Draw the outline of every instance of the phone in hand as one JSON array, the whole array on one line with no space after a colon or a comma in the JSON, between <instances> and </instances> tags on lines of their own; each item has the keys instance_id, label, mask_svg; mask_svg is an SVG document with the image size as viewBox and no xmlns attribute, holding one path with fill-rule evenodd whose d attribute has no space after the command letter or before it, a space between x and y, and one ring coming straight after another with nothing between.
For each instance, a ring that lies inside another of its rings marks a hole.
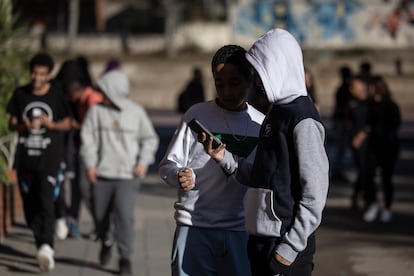
<instances>
[{"instance_id":1,"label":"phone in hand","mask_svg":"<svg viewBox=\"0 0 414 276\"><path fill-rule=\"evenodd\" d=\"M198 134L199 134L203 132L205 133L207 137L205 138L210 139L211 136L213 138L212 145L213 149L217 148L218 147L223 143L216 137L203 125L196 119L192 119L188 124L188 125L192 130Z\"/></svg>"}]
</instances>

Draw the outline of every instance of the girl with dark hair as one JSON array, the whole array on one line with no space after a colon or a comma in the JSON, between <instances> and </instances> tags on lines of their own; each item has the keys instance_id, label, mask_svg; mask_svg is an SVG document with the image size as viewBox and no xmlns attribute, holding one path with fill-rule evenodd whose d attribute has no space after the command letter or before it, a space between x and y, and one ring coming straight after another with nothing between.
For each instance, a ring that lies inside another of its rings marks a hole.
<instances>
[{"instance_id":1,"label":"girl with dark hair","mask_svg":"<svg viewBox=\"0 0 414 276\"><path fill-rule=\"evenodd\" d=\"M392 218L391 208L394 196L394 185L392 181L395 165L398 159L399 145L400 144L398 134L401 123L401 117L400 110L396 102L392 98L391 93L385 80L381 77L374 77L369 86L371 100L369 106L368 117L368 121L370 128L368 151L368 160L371 165L369 171L369 181L367 181L365 188L366 198L370 206L364 214L364 220L368 222L374 221L379 214L380 208L377 199L376 186L374 179L376 169L380 168L384 203L380 218L382 222L390 222Z\"/></svg>"}]
</instances>

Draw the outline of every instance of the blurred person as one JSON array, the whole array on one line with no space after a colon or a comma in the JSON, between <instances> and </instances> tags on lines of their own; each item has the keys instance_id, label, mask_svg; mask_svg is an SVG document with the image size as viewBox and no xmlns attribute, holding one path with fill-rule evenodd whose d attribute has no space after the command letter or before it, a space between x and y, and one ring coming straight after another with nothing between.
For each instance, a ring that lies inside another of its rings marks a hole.
<instances>
[{"instance_id":1,"label":"blurred person","mask_svg":"<svg viewBox=\"0 0 414 276\"><path fill-rule=\"evenodd\" d=\"M60 181L58 181L55 187L55 215L56 221L55 234L57 238L61 240L65 240L69 234L69 230L66 218L68 209L66 201L66 193L65 180L72 170L72 163L68 163L67 156L68 148L71 149L71 141L67 139L71 136L71 130L64 133L64 156L63 161L61 167L59 171L59 177ZM60 90L65 91L64 83L69 79L73 78L74 75L78 75L80 69L78 65L74 60L68 59L63 62L57 73L55 77L52 81ZM73 114L71 111L71 118ZM72 119L71 122L72 125Z\"/></svg>"},{"instance_id":2,"label":"blurred person","mask_svg":"<svg viewBox=\"0 0 414 276\"><path fill-rule=\"evenodd\" d=\"M184 113L193 105L200 102L204 102L205 100L203 80L202 70L196 66L193 70L192 78L187 84L185 88L179 95L177 103L178 107L177 108L180 113Z\"/></svg>"},{"instance_id":3,"label":"blurred person","mask_svg":"<svg viewBox=\"0 0 414 276\"><path fill-rule=\"evenodd\" d=\"M362 79L368 84L372 75L372 65L370 62L366 61L361 61L359 65L359 70L358 74L360 77Z\"/></svg>"},{"instance_id":4,"label":"blurred person","mask_svg":"<svg viewBox=\"0 0 414 276\"><path fill-rule=\"evenodd\" d=\"M71 129L66 135L66 151L65 155L66 167L66 175L70 183L71 190L70 203L66 210L66 214L68 226L69 236L75 238L80 238L81 235L78 224L81 203L82 199L93 217L91 198L90 186L84 173L84 166L79 154L81 141L80 136L80 129L87 111L92 105L103 102L103 98L102 94L89 85L90 81L89 77L82 68L78 58L66 61L59 72L60 81L63 89L71 105L72 112Z\"/></svg>"},{"instance_id":5,"label":"blurred person","mask_svg":"<svg viewBox=\"0 0 414 276\"><path fill-rule=\"evenodd\" d=\"M80 55L75 58L75 61L79 64L80 68L80 74L81 74L83 79L84 85L88 86L92 86L93 84L92 76L91 76L89 68L89 62L88 58L82 55Z\"/></svg>"},{"instance_id":6,"label":"blurred person","mask_svg":"<svg viewBox=\"0 0 414 276\"><path fill-rule=\"evenodd\" d=\"M238 170L242 174L237 178L250 183L244 201L246 217L246 227L249 234L248 253L253 275L298 275L302 276L311 275L313 268L313 256L316 249L315 232L321 222L329 185L329 164L325 147L326 134L317 109L309 97L306 88L302 51L294 37L287 31L280 29L272 29L258 39L247 53L246 57L253 67L257 76L258 85L262 88L271 104L271 108L266 115L260 133L256 156L251 171L250 177L246 177L245 170Z\"/></svg>"},{"instance_id":7,"label":"blurred person","mask_svg":"<svg viewBox=\"0 0 414 276\"><path fill-rule=\"evenodd\" d=\"M392 99L392 95L385 80L381 76L373 78L370 87L370 93L372 98L370 102L368 115L369 129L369 137L370 135L368 150L369 160L371 164L369 175L372 178L367 183L365 190L367 194L368 207L363 217L366 222L371 222L375 220L380 212L380 207L377 198L376 184L374 180L376 167L380 169L381 180L383 195L383 207L380 218L381 222L389 222L393 219L391 209L394 196L394 185L392 179L399 152L400 144L398 133L401 125L401 115L399 107L396 102Z\"/></svg>"},{"instance_id":8,"label":"blurred person","mask_svg":"<svg viewBox=\"0 0 414 276\"><path fill-rule=\"evenodd\" d=\"M352 76L352 72L349 66L344 65L339 68L339 74L341 79L341 83L337 88L335 92L335 104L333 114L333 119L336 139L335 140L336 148L335 155L333 159L332 174L333 178L348 181L342 170L344 165L344 159L347 151L349 147L349 134L350 124L349 103L352 97L349 89L350 81Z\"/></svg>"},{"instance_id":9,"label":"blurred person","mask_svg":"<svg viewBox=\"0 0 414 276\"><path fill-rule=\"evenodd\" d=\"M305 83L307 92L309 96L316 106L318 106L317 99L317 93L313 74L308 67L305 66L304 70L305 74Z\"/></svg>"},{"instance_id":10,"label":"blurred person","mask_svg":"<svg viewBox=\"0 0 414 276\"><path fill-rule=\"evenodd\" d=\"M31 76L31 83L22 87L17 88L7 106L7 111L10 115L9 126L10 130L18 132L19 138L17 147L15 164L17 171L19 187L23 202L25 219L34 236L37 253L36 257L41 271L52 271L55 265L54 256L54 226L55 220L54 197L55 187L59 181L58 177L61 163L63 159L63 132L70 129L70 111L65 98L60 88L51 82L51 74L54 64L52 57L44 52L32 56L29 65Z\"/></svg>"},{"instance_id":11,"label":"blurred person","mask_svg":"<svg viewBox=\"0 0 414 276\"><path fill-rule=\"evenodd\" d=\"M352 98L349 103L350 134L350 141L355 167L357 171L357 176L354 182L353 191L351 198L351 207L355 210L359 208L359 201L362 193L365 203L364 208L367 208L367 201L364 193L364 189L369 179L368 174L368 169L369 165L368 160L368 134L369 130L368 121L368 108L369 100L368 87L364 76L358 75L354 75L350 81L349 88Z\"/></svg>"},{"instance_id":12,"label":"blurred person","mask_svg":"<svg viewBox=\"0 0 414 276\"><path fill-rule=\"evenodd\" d=\"M117 59L115 58L112 58L108 59L105 65L104 69L102 73L102 75L112 70L119 70L121 66L121 62Z\"/></svg>"},{"instance_id":13,"label":"blurred person","mask_svg":"<svg viewBox=\"0 0 414 276\"><path fill-rule=\"evenodd\" d=\"M85 164L88 180L93 185L94 213L97 225L98 238L101 242L101 248L99 254L99 261L101 265L105 265L110 261L112 244L117 241L119 256L119 275L132 275L131 262L131 257L133 253L135 202L139 184L139 178L145 176L149 165L153 162L156 151L158 147L159 139L147 114L142 107L128 99L129 92L129 79L125 74L117 70L111 70L100 78L97 82L97 86L104 96L103 103L93 105L89 110L81 127L81 155ZM107 240L107 234L114 223L114 240Z\"/></svg>"},{"instance_id":14,"label":"blurred person","mask_svg":"<svg viewBox=\"0 0 414 276\"><path fill-rule=\"evenodd\" d=\"M198 142L197 134L192 131L188 125L193 118L197 119L222 141L221 148L227 149L224 162L234 154L243 159L253 160L255 153L260 126L265 116L246 102L247 91L251 83L251 68L244 56L246 51L241 47L236 45L226 45L217 50L211 61L212 70L217 96L214 100L196 104L185 113L180 124L171 140L167 151L159 166L159 173L162 179L169 185L178 189L178 201L174 204L176 225L175 235L173 243L171 265L172 275L188 276L205 275L251 275L248 257L246 252L248 235L245 230L244 220L243 199L247 188L239 183L235 178L227 173L232 168L222 168L221 163L215 161L205 152L202 144Z\"/></svg>"}]
</instances>

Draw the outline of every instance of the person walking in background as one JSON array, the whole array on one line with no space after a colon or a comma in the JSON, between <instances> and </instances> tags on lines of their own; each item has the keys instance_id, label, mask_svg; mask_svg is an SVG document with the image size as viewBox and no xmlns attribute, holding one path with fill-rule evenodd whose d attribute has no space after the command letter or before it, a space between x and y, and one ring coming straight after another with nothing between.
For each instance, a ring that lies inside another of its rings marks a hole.
<instances>
[{"instance_id":1,"label":"person walking in background","mask_svg":"<svg viewBox=\"0 0 414 276\"><path fill-rule=\"evenodd\" d=\"M39 53L32 57L30 63L31 83L16 90L8 103L7 111L10 115L9 126L10 130L18 132L19 138L16 153L16 167L20 192L22 197L26 222L33 233L37 250L37 260L41 271L49 271L54 269L54 227L55 221L54 198L54 190L58 180L58 172L64 155L63 142L63 132L70 129L70 114L69 107L61 90L50 81L54 63L52 57L45 53Z\"/></svg>"},{"instance_id":2,"label":"person walking in background","mask_svg":"<svg viewBox=\"0 0 414 276\"><path fill-rule=\"evenodd\" d=\"M133 252L134 228L134 215L136 196L139 183L139 177L145 176L149 165L153 162L156 151L158 147L159 139L147 114L143 108L128 99L129 89L129 79L125 74L117 70L112 70L101 77L97 82L97 86L103 93L104 97L103 104L95 104L89 110L81 127L81 155L86 166L88 180L94 187L94 210L97 227L98 236L101 242L101 249L99 255L99 261L101 265L106 265L110 259L113 240L108 240L106 236L109 232L112 222L114 222L114 236L118 246L119 256L119 274L124 275L132 275L131 258Z\"/></svg>"},{"instance_id":3,"label":"person walking in background","mask_svg":"<svg viewBox=\"0 0 414 276\"><path fill-rule=\"evenodd\" d=\"M188 83L183 91L179 95L177 102L177 108L179 113L184 113L193 105L197 103L205 101L204 88L203 81L203 77L201 69L196 66L193 70L193 74L192 78Z\"/></svg>"},{"instance_id":4,"label":"person walking in background","mask_svg":"<svg viewBox=\"0 0 414 276\"><path fill-rule=\"evenodd\" d=\"M341 79L341 83L335 92L335 103L334 107L333 118L335 133L335 140L336 148L335 153L332 164L332 177L335 179L348 181L342 170L344 165L344 160L347 150L349 147L349 134L350 124L349 103L352 97L349 89L350 81L352 76L352 72L349 66L344 65L340 67L339 72Z\"/></svg>"},{"instance_id":5,"label":"person walking in background","mask_svg":"<svg viewBox=\"0 0 414 276\"><path fill-rule=\"evenodd\" d=\"M88 58L82 55L80 55L75 58L75 60L80 67L80 71L79 72L83 79L83 82L85 86L93 86L93 82L94 84L92 77L90 73L89 66L89 62Z\"/></svg>"},{"instance_id":6,"label":"person walking in background","mask_svg":"<svg viewBox=\"0 0 414 276\"><path fill-rule=\"evenodd\" d=\"M68 60L64 62L56 78L60 83L65 94L69 101L72 111L71 130L66 133L65 148L66 177L69 179L71 189L69 206L65 205L67 209L66 212L69 236L75 238L80 238L81 234L78 226L78 222L82 198L93 218L91 193L90 186L86 178L84 166L79 154L81 141L80 136L80 129L87 112L92 105L103 102L103 97L101 93L94 90L90 83L90 75L85 73L85 68L82 70L86 61L79 62L79 58L73 60Z\"/></svg>"},{"instance_id":7,"label":"person walking in background","mask_svg":"<svg viewBox=\"0 0 414 276\"><path fill-rule=\"evenodd\" d=\"M399 107L396 102L392 99L392 95L385 80L378 76L373 78L369 87L371 98L368 111L369 135L370 136L368 148L368 159L371 163L369 174L371 178L366 184L365 190L367 199L368 208L363 217L366 222L371 222L376 219L380 211L380 206L377 200L376 184L374 180L376 167L381 170L381 177L383 196L383 208L380 218L381 222L389 222L393 219L391 209L394 196L394 185L392 179L396 163L398 159L400 141L398 135L401 124L401 115Z\"/></svg>"},{"instance_id":8,"label":"person walking in background","mask_svg":"<svg viewBox=\"0 0 414 276\"><path fill-rule=\"evenodd\" d=\"M249 180L242 172L242 178L250 184L245 197L246 228L250 235L248 243L248 253L253 276L276 275L285 275L302 276L311 275L313 267L313 257L315 250L315 232L321 222L329 185L329 164L325 147L326 134L317 109L308 96L306 88L302 52L300 46L290 33L281 29L274 29L269 31L256 41L246 55L247 59L253 67L257 76L258 84L263 90L272 105L265 118L260 133L257 151Z\"/></svg>"},{"instance_id":9,"label":"person walking in background","mask_svg":"<svg viewBox=\"0 0 414 276\"><path fill-rule=\"evenodd\" d=\"M372 75L372 64L368 61L361 61L359 65L359 70L358 74L362 80L364 80L367 84L370 82Z\"/></svg>"},{"instance_id":10,"label":"person walking in background","mask_svg":"<svg viewBox=\"0 0 414 276\"><path fill-rule=\"evenodd\" d=\"M198 142L197 134L190 129L188 124L194 118L198 120L210 130L215 136L220 137L222 144L220 148L224 147L241 158L253 161L255 153L259 131L264 115L258 111L246 102L248 88L251 84L251 68L244 56L246 51L241 47L236 45L225 45L215 53L211 63L217 96L215 100L200 103L193 106L184 114L181 122L170 142L167 152L159 165L159 175L169 185L178 189L178 199L174 206L175 210L176 229L173 243L171 265L172 275L182 276L215 275L226 275L250 276L250 268L246 250L248 236L245 230L243 200L246 190L235 178L227 173L233 168L224 168L205 152L202 144ZM230 158L232 153L225 156Z\"/></svg>"},{"instance_id":11,"label":"person walking in background","mask_svg":"<svg viewBox=\"0 0 414 276\"><path fill-rule=\"evenodd\" d=\"M69 229L67 221L68 210L69 211L66 200L67 194L65 180L73 178L74 171L73 169L74 163L67 159L72 149L73 144L72 137L72 129L64 133L64 157L59 173L58 181L55 190L55 216L56 220L55 233L56 237L61 240L65 240L69 234ZM68 59L63 62L55 77L52 81L61 90L66 94L64 82L65 83L74 76L80 74L80 69L76 61ZM73 111L71 108L71 118L73 115ZM73 122L72 117L71 119L71 127ZM71 190L72 192L72 184L71 186ZM71 199L73 194L71 193ZM70 101L69 106L71 107Z\"/></svg>"},{"instance_id":12,"label":"person walking in background","mask_svg":"<svg viewBox=\"0 0 414 276\"><path fill-rule=\"evenodd\" d=\"M121 61L116 58L109 58L106 63L103 71L101 75L103 75L107 73L112 70L120 70L121 66Z\"/></svg>"},{"instance_id":13,"label":"person walking in background","mask_svg":"<svg viewBox=\"0 0 414 276\"><path fill-rule=\"evenodd\" d=\"M369 101L368 88L364 76L357 75L352 77L349 88L352 98L349 103L350 133L350 141L354 162L357 172L357 178L354 180L353 191L351 198L351 208L355 210L359 209L359 200L362 192L363 193L365 205L364 208L367 207L366 193L364 193L364 187L366 186L369 179L368 174L368 169L369 167L367 149L368 151L368 134L369 130L368 121L368 105Z\"/></svg>"}]
</instances>

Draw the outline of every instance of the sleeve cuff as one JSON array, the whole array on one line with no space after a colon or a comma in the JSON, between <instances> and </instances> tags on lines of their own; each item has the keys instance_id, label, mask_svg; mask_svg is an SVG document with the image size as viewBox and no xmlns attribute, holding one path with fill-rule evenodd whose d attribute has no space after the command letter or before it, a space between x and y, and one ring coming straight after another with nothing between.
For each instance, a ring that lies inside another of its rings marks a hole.
<instances>
[{"instance_id":1,"label":"sleeve cuff","mask_svg":"<svg viewBox=\"0 0 414 276\"><path fill-rule=\"evenodd\" d=\"M227 174L233 174L236 170L238 166L237 162L234 158L234 157L229 151L225 150L224 156L222 160L219 163L219 164L224 170Z\"/></svg>"},{"instance_id":2,"label":"sleeve cuff","mask_svg":"<svg viewBox=\"0 0 414 276\"><path fill-rule=\"evenodd\" d=\"M295 260L298 254L299 253L292 248L292 247L285 243L281 243L281 244L277 246L275 251L281 256L288 261L293 263Z\"/></svg>"}]
</instances>

